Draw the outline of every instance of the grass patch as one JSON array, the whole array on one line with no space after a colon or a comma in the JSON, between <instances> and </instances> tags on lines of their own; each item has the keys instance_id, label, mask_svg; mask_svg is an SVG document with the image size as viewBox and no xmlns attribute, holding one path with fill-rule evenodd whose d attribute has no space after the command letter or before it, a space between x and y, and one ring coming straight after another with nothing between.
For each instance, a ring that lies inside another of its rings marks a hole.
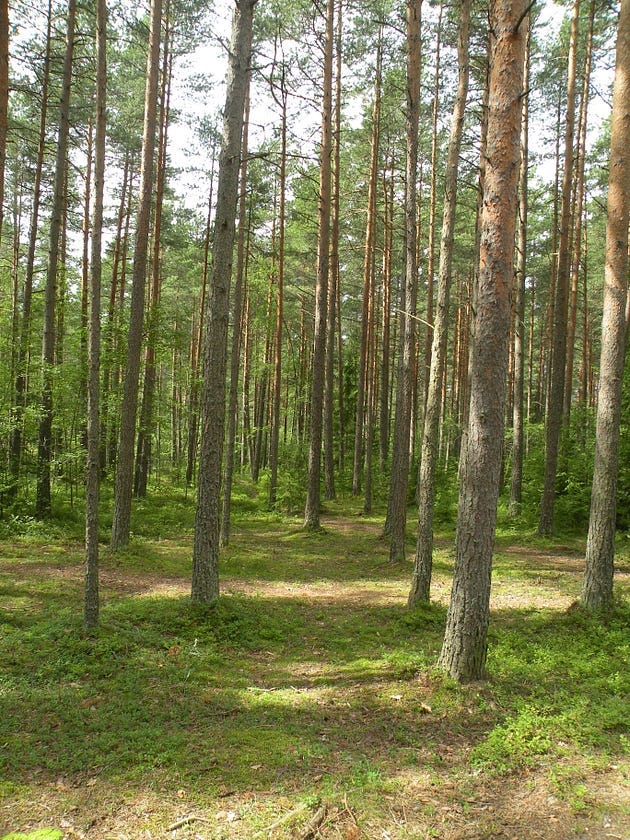
<instances>
[{"instance_id":1,"label":"grass patch","mask_svg":"<svg viewBox=\"0 0 630 840\"><path fill-rule=\"evenodd\" d=\"M411 564L390 565L380 520L345 515L340 504L331 505L324 533L305 533L294 520L253 508L249 494L238 508L231 542L220 563L225 593L213 608L194 608L188 599L193 501L169 495L140 511L131 548L115 557L103 552L103 607L99 632L87 637L82 630L82 550L69 531L10 535L0 546L0 795L16 814L25 814L42 791L54 799L54 814L75 807L77 827L88 823L89 801L111 833L140 795L161 803L139 828L159 831L186 806L212 816L235 808L234 837L249 837L301 802L336 802L336 827L359 821L366 836L449 836L444 826L464 812L492 834L491 818L509 807L509 796L497 792L496 776L508 787L537 773L551 793L582 819L596 818L600 805L589 787L590 774L621 765L627 752L628 636L629 609L622 603L605 622L578 609L566 610L576 587L576 573L564 554L502 543L495 564L495 587L503 599L491 618L488 683L460 687L434 669L445 625L453 549L436 548L435 589L442 599L410 612L405 606ZM27 816L5 830L44 828ZM168 511L158 534L151 538L151 520ZM538 606L548 596L564 606ZM492 801L492 811L474 810Z\"/></svg>"}]
</instances>

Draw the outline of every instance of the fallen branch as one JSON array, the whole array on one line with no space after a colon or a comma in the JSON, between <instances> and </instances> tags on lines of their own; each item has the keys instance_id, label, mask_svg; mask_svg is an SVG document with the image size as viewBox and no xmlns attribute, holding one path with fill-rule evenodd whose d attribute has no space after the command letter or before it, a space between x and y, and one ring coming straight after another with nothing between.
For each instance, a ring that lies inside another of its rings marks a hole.
<instances>
[{"instance_id":1,"label":"fallen branch","mask_svg":"<svg viewBox=\"0 0 630 840\"><path fill-rule=\"evenodd\" d=\"M261 837L293 820L293 819L304 811L308 809L308 805L304 803L295 809L287 813L277 820L265 828L259 831L252 836L252 839Z\"/></svg>"},{"instance_id":2,"label":"fallen branch","mask_svg":"<svg viewBox=\"0 0 630 840\"><path fill-rule=\"evenodd\" d=\"M315 813L309 822L300 832L297 836L298 840L312 840L314 837L325 818L327 811L326 805L322 805Z\"/></svg>"},{"instance_id":3,"label":"fallen branch","mask_svg":"<svg viewBox=\"0 0 630 840\"><path fill-rule=\"evenodd\" d=\"M208 824L213 824L213 821L207 819L203 817L191 814L181 818L172 824L168 827L168 831L172 832L193 822L200 822Z\"/></svg>"}]
</instances>

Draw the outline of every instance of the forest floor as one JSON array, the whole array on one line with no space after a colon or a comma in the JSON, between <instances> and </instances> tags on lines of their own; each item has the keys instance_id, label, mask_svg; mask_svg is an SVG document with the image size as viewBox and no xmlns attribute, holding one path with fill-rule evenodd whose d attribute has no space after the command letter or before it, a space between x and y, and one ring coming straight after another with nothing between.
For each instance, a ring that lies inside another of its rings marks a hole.
<instances>
[{"instance_id":1,"label":"forest floor","mask_svg":"<svg viewBox=\"0 0 630 840\"><path fill-rule=\"evenodd\" d=\"M189 601L192 502L170 498L149 514L149 502L137 506L132 547L113 557L103 550L101 628L92 639L81 631L83 560L80 541L52 528L6 536L0 543L0 834L57 828L49 838L215 838L305 838L392 840L415 838L526 840L583 838L626 840L630 835L628 736L628 631L630 575L627 547L618 559L617 584L621 605L605 622L586 614L576 605L583 568L583 543L578 539L545 542L525 534L499 533L494 563L487 681L461 687L434 669L443 633L452 570L453 540L448 530L437 536L431 606L409 612L405 606L414 547L410 521L408 562L392 566L381 534L382 517L364 518L329 503L322 533L304 533L299 521L238 507L231 541L221 560L222 598L213 609L194 609Z\"/></svg>"}]
</instances>

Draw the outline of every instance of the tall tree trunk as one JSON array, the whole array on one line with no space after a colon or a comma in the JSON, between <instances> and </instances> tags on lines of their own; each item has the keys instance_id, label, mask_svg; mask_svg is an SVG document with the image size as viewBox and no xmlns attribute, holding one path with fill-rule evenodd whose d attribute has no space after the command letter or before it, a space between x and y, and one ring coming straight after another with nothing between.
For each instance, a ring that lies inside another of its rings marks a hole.
<instances>
[{"instance_id":1,"label":"tall tree trunk","mask_svg":"<svg viewBox=\"0 0 630 840\"><path fill-rule=\"evenodd\" d=\"M200 367L205 315L205 309L210 250L213 197L214 175L216 151L216 136L213 140L208 205L204 241L202 279L198 310L197 332L193 342L193 351L191 359L191 384L189 396L189 421L187 450L186 487L191 484L194 476L198 443L198 402Z\"/></svg>"},{"instance_id":2,"label":"tall tree trunk","mask_svg":"<svg viewBox=\"0 0 630 840\"><path fill-rule=\"evenodd\" d=\"M525 45L525 27L521 25L527 13L525 1L494 0L490 8L490 25L494 43L491 72L486 165L475 339L472 352L468 440L464 448L460 482L455 568L445 636L439 662L440 667L461 682L483 678L485 668L492 557L501 466L504 413L513 271L513 263Z\"/></svg>"},{"instance_id":3,"label":"tall tree trunk","mask_svg":"<svg viewBox=\"0 0 630 840\"><path fill-rule=\"evenodd\" d=\"M579 128L578 135L576 172L575 176L576 188L574 219L573 250L570 272L571 286L569 304L569 315L567 333L567 350L563 410L564 422L568 422L571 406L573 387L574 349L576 333L580 271L582 248L582 221L585 185L586 138L594 24L595 8L595 0L590 0L589 25L582 94L578 124Z\"/></svg>"},{"instance_id":4,"label":"tall tree trunk","mask_svg":"<svg viewBox=\"0 0 630 840\"><path fill-rule=\"evenodd\" d=\"M318 529L320 524L320 488L323 405L325 370L325 355L329 261L331 195L332 113L332 76L334 33L334 0L326 0L326 26L322 94L322 116L320 176L318 211L318 249L315 297L315 320L313 348L310 435L307 478L307 495L305 509L305 528Z\"/></svg>"},{"instance_id":5,"label":"tall tree trunk","mask_svg":"<svg viewBox=\"0 0 630 840\"><path fill-rule=\"evenodd\" d=\"M366 404L366 386L368 375L368 338L370 326L368 316L370 309L370 302L374 292L373 272L376 217L376 196L380 133L381 72L382 62L382 27L378 35L372 124L371 145L367 203L361 318L361 332L358 370L352 491L354 496L360 494L364 447L364 420Z\"/></svg>"},{"instance_id":6,"label":"tall tree trunk","mask_svg":"<svg viewBox=\"0 0 630 840\"><path fill-rule=\"evenodd\" d=\"M23 294L21 324L15 375L15 386L10 446L9 467L11 479L8 497L13 498L17 495L23 446L22 434L24 410L26 401L27 371L31 331L31 318L34 272L39 220L39 211L41 199L41 184L46 141L46 124L48 108L48 91L50 67L52 15L52 0L48 1L46 47L44 58L37 154L35 166L30 231Z\"/></svg>"},{"instance_id":7,"label":"tall tree trunk","mask_svg":"<svg viewBox=\"0 0 630 840\"><path fill-rule=\"evenodd\" d=\"M408 0L406 8L406 94L407 98L406 149L404 276L405 293L404 300L404 325L401 319L401 355L398 368L398 381L392 453L392 464L388 503L388 531L390 535L389 562L397 562L404 559L408 485L410 433L413 398L413 376L415 368L416 334L415 322L417 295L417 210L418 142L420 99L421 44L421 0Z\"/></svg>"},{"instance_id":8,"label":"tall tree trunk","mask_svg":"<svg viewBox=\"0 0 630 840\"><path fill-rule=\"evenodd\" d=\"M278 238L278 256L276 310L273 355L273 367L274 371L272 391L270 448L269 456L270 468L269 503L273 507L276 501L278 470L282 368L283 304L284 262L286 178L287 131L287 93L285 79L285 67L284 62L281 69L280 88L281 110L281 153L279 179Z\"/></svg>"},{"instance_id":9,"label":"tall tree trunk","mask_svg":"<svg viewBox=\"0 0 630 840\"><path fill-rule=\"evenodd\" d=\"M129 543L133 476L133 457L138 398L143 323L145 306L146 273L153 185L153 169L156 131L162 8L162 0L151 0L150 30L146 77L139 206L136 233L127 353L120 422L120 435L115 484L114 511L110 548L114 552L124 547Z\"/></svg>"},{"instance_id":10,"label":"tall tree trunk","mask_svg":"<svg viewBox=\"0 0 630 840\"><path fill-rule=\"evenodd\" d=\"M384 471L389 451L391 423L390 422L390 402L389 397L391 362L391 308L392 270L393 258L392 254L394 225L393 221L394 205L394 153L392 149L390 156L391 162L391 172L383 171L383 202L384 210L382 296L382 339L381 372L379 395L380 399L379 418L380 422L379 441L380 467Z\"/></svg>"},{"instance_id":11,"label":"tall tree trunk","mask_svg":"<svg viewBox=\"0 0 630 840\"><path fill-rule=\"evenodd\" d=\"M525 293L528 196L528 107L530 36L530 19L529 14L523 26L527 25L526 52L525 60L523 109L521 131L521 158L519 182L517 261L515 281L514 324L514 339L513 350L514 362L512 426L513 430L512 465L509 510L512 515L518 515L521 510L524 431L523 415L524 405L524 361Z\"/></svg>"},{"instance_id":12,"label":"tall tree trunk","mask_svg":"<svg viewBox=\"0 0 630 840\"><path fill-rule=\"evenodd\" d=\"M434 300L435 233L437 182L438 128L438 119L440 99L440 63L443 2L440 0L436 37L434 86L433 97L431 170L429 212L427 287L426 328L425 345L425 370L423 411L426 406L430 377L433 338Z\"/></svg>"},{"instance_id":13,"label":"tall tree trunk","mask_svg":"<svg viewBox=\"0 0 630 840\"><path fill-rule=\"evenodd\" d=\"M613 598L614 546L619 435L621 410L621 395L628 324L628 233L630 217L630 152L628 148L630 133L630 78L628 71L630 60L630 0L622 0L618 26L611 131L611 144L607 214L606 257L599 392L597 414L595 457L590 518L586 552L586 565L581 600L589 610L610 610Z\"/></svg>"},{"instance_id":14,"label":"tall tree trunk","mask_svg":"<svg viewBox=\"0 0 630 840\"><path fill-rule=\"evenodd\" d=\"M220 489L224 434L229 296L232 268L244 111L252 43L253 17L256 0L237 0L234 13L229 58L226 99L219 170L213 261L204 345L204 374L201 409L201 437L198 491L194 535L191 597L194 602L210 603L218 599L219 589L218 569L219 549Z\"/></svg>"},{"instance_id":15,"label":"tall tree trunk","mask_svg":"<svg viewBox=\"0 0 630 840\"><path fill-rule=\"evenodd\" d=\"M245 380L249 378L248 345L249 327L248 316L245 316L245 338L241 336L243 316L243 296L247 262L246 245L246 231L249 227L247 216L247 190L248 142L250 102L250 76L248 75L246 85L241 157L237 251L237 261L233 305L233 330L230 363L230 381L225 465L221 521L220 546L228 546L230 531L231 492L233 476L238 408L239 363L242 349L244 360L244 401L246 393ZM247 451L244 444L241 451Z\"/></svg>"},{"instance_id":16,"label":"tall tree trunk","mask_svg":"<svg viewBox=\"0 0 630 840\"><path fill-rule=\"evenodd\" d=\"M64 207L69 129L69 116L76 8L76 0L69 0L67 19L66 45L60 106L52 211L49 236L49 248L45 294L44 327L42 350L42 386L37 467L36 514L40 518L51 514L51 465L53 409L53 370L55 350L55 309L57 290L57 274L59 259L59 245Z\"/></svg>"},{"instance_id":17,"label":"tall tree trunk","mask_svg":"<svg viewBox=\"0 0 630 840\"><path fill-rule=\"evenodd\" d=\"M160 100L160 108L153 229L152 278L148 318L148 335L145 356L145 370L138 433L134 480L134 496L141 498L146 496L149 472L151 463L152 441L154 430L154 400L156 385L155 349L158 335L162 278L161 239L163 201L166 175L167 134L169 117L172 62L169 40L170 36L170 1L166 0L165 13L165 29L162 64Z\"/></svg>"},{"instance_id":18,"label":"tall tree trunk","mask_svg":"<svg viewBox=\"0 0 630 840\"><path fill-rule=\"evenodd\" d=\"M571 252L570 247L572 182L573 164L573 145L575 122L576 55L578 35L580 0L574 0L572 17L568 65L567 107L565 133L565 147L557 279L555 299L551 371L551 385L546 430L545 476L538 528L539 535L549 535L552 531L558 454L562 423L566 353L568 296Z\"/></svg>"},{"instance_id":19,"label":"tall tree trunk","mask_svg":"<svg viewBox=\"0 0 630 840\"><path fill-rule=\"evenodd\" d=\"M84 623L87 628L94 628L98 624L99 610L99 581L98 563L99 555L98 534L99 512L99 398L100 376L100 338L101 258L106 137L106 75L107 15L106 0L96 0L96 111L94 145L94 204L92 224L89 318L87 399L86 518L85 544L86 548L86 562Z\"/></svg>"},{"instance_id":20,"label":"tall tree trunk","mask_svg":"<svg viewBox=\"0 0 630 840\"><path fill-rule=\"evenodd\" d=\"M445 194L438 275L438 292L436 313L433 332L433 343L429 384L425 412L419 475L419 500L416 554L408 605L412 607L423 601L429 601L432 569L433 531L433 519L435 496L435 475L437 462L442 390L446 369L451 278L459 160L469 77L469 50L470 0L462 0L459 8L458 57L459 76L457 94L453 111L445 177Z\"/></svg>"},{"instance_id":21,"label":"tall tree trunk","mask_svg":"<svg viewBox=\"0 0 630 840\"><path fill-rule=\"evenodd\" d=\"M342 18L343 0L337 0L337 16L336 31L334 133L331 240L330 269L327 321L325 390L324 395L324 492L327 499L336 498L335 479L334 435L334 374L335 338L340 329L340 313L337 304L340 297L339 286L340 281L339 260L340 194L340 152L341 130L342 66Z\"/></svg>"},{"instance_id":22,"label":"tall tree trunk","mask_svg":"<svg viewBox=\"0 0 630 840\"><path fill-rule=\"evenodd\" d=\"M9 63L9 25L8 0L0 0L0 239L1 241L4 213L4 189L8 107L9 81L8 69Z\"/></svg>"}]
</instances>

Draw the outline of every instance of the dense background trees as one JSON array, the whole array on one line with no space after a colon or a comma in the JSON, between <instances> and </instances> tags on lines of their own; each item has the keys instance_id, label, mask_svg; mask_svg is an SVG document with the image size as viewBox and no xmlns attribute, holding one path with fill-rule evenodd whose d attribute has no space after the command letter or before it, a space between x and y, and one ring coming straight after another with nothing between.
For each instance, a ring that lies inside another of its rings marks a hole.
<instances>
[{"instance_id":1,"label":"dense background trees","mask_svg":"<svg viewBox=\"0 0 630 840\"><path fill-rule=\"evenodd\" d=\"M107 125L103 224L97 214L99 135L95 6L53 1L40 9L17 1L10 10L8 119L5 144L0 76L0 163L6 153L0 261L0 499L3 517L56 515L59 501L83 505L86 440L94 441L94 418L88 422L88 315L102 232L102 273L99 470L106 489L116 480L112 549L127 543L135 458L137 496L166 481L188 486L199 477L198 455L216 460L215 492L198 509L218 527L225 404L227 409L227 488L234 472L258 485L273 506L305 515L307 525L319 526L321 462L327 498L343 492L363 493L365 510L388 500L393 562L405 557L404 512L419 489L424 538L417 551L425 570L420 600L429 596L432 517L453 518L460 453L465 452L480 277L487 142L490 74L499 57L489 41L487 5L459 4L329 1L325 8L299 0L259 0L255 10L244 134L229 155L216 135L228 55L223 43L234 4L173 1L144 8L119 0L107 3ZM586 527L589 513L601 339L612 61L619 11L597 0L569 7L546 2L531 10L527 104L529 152L522 155L517 272L509 314L507 376L499 489L508 500L513 470L517 481L511 510L522 522L541 528ZM235 278L223 278L225 329L206 331L217 292L219 242L236 215ZM230 180L229 213L214 221L229 158L241 178ZM618 518L627 525L628 470L620 475ZM222 541L229 537L229 501L223 500ZM217 437L207 438L207 411L216 412ZM0 16L0 70L6 53ZM627 398L619 418L628 425ZM197 534L197 553L208 544Z\"/></svg>"}]
</instances>

